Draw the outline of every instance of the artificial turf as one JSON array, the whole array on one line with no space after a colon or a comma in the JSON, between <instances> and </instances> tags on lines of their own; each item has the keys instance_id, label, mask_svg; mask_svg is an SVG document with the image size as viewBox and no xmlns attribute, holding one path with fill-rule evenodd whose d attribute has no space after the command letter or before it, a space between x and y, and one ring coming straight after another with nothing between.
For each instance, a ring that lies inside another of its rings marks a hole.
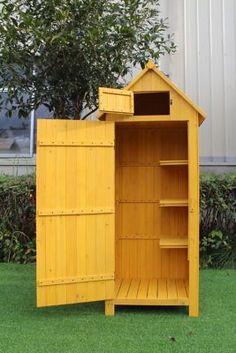
<instances>
[{"instance_id":1,"label":"artificial turf","mask_svg":"<svg viewBox=\"0 0 236 353\"><path fill-rule=\"evenodd\" d=\"M186 309L181 307L117 307L115 317L104 317L104 303L95 303L72 305L39 309L35 308L35 265L28 265L0 264L0 353L65 353L120 352L125 353L138 352L142 353L163 352L219 353L236 353L236 270L207 270L201 271L200 302L201 314L199 318L189 318L186 313Z\"/></svg>"}]
</instances>

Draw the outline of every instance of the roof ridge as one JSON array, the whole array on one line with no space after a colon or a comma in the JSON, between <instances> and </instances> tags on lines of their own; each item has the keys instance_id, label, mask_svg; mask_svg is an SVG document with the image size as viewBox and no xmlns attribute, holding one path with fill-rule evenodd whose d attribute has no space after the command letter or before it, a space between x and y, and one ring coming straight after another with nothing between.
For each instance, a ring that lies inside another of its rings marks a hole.
<instances>
[{"instance_id":1,"label":"roof ridge","mask_svg":"<svg viewBox=\"0 0 236 353\"><path fill-rule=\"evenodd\" d=\"M189 104L199 113L201 117L202 117L201 122L206 118L207 114L202 110L198 104L194 103L192 99L168 77L158 68L156 66L153 60L149 60L145 66L145 68L137 75L136 75L132 81L130 81L128 85L123 88L127 90L128 90L144 76L147 72L151 70L153 71L162 79L174 90Z\"/></svg>"}]
</instances>

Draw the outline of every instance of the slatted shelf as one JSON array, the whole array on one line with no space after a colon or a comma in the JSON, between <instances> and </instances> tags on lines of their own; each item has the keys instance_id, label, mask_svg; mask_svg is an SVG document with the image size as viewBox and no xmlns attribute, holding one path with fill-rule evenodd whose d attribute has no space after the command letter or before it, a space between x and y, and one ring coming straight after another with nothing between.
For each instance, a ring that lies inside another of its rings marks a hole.
<instances>
[{"instance_id":1,"label":"slatted shelf","mask_svg":"<svg viewBox=\"0 0 236 353\"><path fill-rule=\"evenodd\" d=\"M188 160L160 160L160 166L177 166L188 165Z\"/></svg>"},{"instance_id":2,"label":"slatted shelf","mask_svg":"<svg viewBox=\"0 0 236 353\"><path fill-rule=\"evenodd\" d=\"M161 200L160 201L160 207L187 207L188 205L188 200L184 199L163 199Z\"/></svg>"},{"instance_id":3,"label":"slatted shelf","mask_svg":"<svg viewBox=\"0 0 236 353\"><path fill-rule=\"evenodd\" d=\"M189 301L188 296L188 281L183 279L118 279L116 280L115 297L115 304L120 305L188 305Z\"/></svg>"},{"instance_id":4,"label":"slatted shelf","mask_svg":"<svg viewBox=\"0 0 236 353\"><path fill-rule=\"evenodd\" d=\"M188 239L186 238L163 238L161 239L160 240L160 248L164 249L179 248L187 248L188 246Z\"/></svg>"}]
</instances>

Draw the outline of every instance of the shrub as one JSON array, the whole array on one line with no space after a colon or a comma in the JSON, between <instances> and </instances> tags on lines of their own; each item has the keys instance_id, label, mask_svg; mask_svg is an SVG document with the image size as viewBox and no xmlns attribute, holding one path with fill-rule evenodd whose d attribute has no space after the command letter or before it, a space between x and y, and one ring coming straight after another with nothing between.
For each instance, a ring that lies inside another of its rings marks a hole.
<instances>
[{"instance_id":1,"label":"shrub","mask_svg":"<svg viewBox=\"0 0 236 353\"><path fill-rule=\"evenodd\" d=\"M200 204L201 208L200 233L200 242L201 262L203 267L235 267L236 263L236 173L231 174L215 175L205 174L201 176ZM34 176L13 177L0 176L0 261L23 263L35 261L35 198L35 180Z\"/></svg>"},{"instance_id":2,"label":"shrub","mask_svg":"<svg viewBox=\"0 0 236 353\"><path fill-rule=\"evenodd\" d=\"M0 176L0 257L0 261L23 263L35 261L35 181L34 176L10 177L4 176Z\"/></svg>"},{"instance_id":3,"label":"shrub","mask_svg":"<svg viewBox=\"0 0 236 353\"><path fill-rule=\"evenodd\" d=\"M202 265L206 267L235 267L236 261L236 173L216 175L206 174L201 176L200 202L201 210L200 244Z\"/></svg>"}]
</instances>

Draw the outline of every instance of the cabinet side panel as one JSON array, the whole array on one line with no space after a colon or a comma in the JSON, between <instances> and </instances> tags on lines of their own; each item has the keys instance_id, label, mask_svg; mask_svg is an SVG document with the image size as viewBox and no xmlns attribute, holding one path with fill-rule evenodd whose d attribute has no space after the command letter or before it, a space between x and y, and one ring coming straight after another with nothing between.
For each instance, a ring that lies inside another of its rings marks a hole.
<instances>
[{"instance_id":1,"label":"cabinet side panel","mask_svg":"<svg viewBox=\"0 0 236 353\"><path fill-rule=\"evenodd\" d=\"M198 316L199 310L199 172L198 139L198 134L197 113L194 119L188 122L188 140L189 162L189 218L188 229L189 251L189 312L190 316Z\"/></svg>"}]
</instances>

